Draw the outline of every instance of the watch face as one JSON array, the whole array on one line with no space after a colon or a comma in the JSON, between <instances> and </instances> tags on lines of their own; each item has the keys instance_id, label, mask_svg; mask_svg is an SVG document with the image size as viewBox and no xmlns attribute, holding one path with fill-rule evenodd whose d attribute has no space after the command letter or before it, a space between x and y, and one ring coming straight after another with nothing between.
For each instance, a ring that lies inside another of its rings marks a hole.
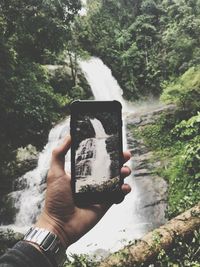
<instances>
[{"instance_id":1,"label":"watch face","mask_svg":"<svg viewBox=\"0 0 200 267\"><path fill-rule=\"evenodd\" d=\"M45 239L43 239L41 244L40 247L45 251L51 250L52 252L52 248L56 247L55 248L55 250L57 250L57 246L59 242L60 243L56 235L50 232L49 232L47 236L46 235ZM41 234L41 238L43 237Z\"/></svg>"}]
</instances>

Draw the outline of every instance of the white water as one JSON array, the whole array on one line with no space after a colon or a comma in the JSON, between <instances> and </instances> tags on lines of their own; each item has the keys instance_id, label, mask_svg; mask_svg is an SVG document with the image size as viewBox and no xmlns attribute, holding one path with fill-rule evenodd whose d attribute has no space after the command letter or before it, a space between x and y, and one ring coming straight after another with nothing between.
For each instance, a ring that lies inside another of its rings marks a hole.
<instances>
[{"instance_id":1,"label":"white water","mask_svg":"<svg viewBox=\"0 0 200 267\"><path fill-rule=\"evenodd\" d=\"M97 119L91 119L91 122L93 126L95 133L95 137L98 139L104 138L104 139L108 137L108 136L105 131L101 122Z\"/></svg>"},{"instance_id":2,"label":"white water","mask_svg":"<svg viewBox=\"0 0 200 267\"><path fill-rule=\"evenodd\" d=\"M134 180L132 176L125 179L125 180L133 189L123 202L117 205L113 205L107 213L97 225L87 234L74 244L68 248L68 253L86 253L93 252L97 250L105 250L116 251L129 241L142 236L145 231L145 226L141 223L137 209L136 204L139 198L139 193L137 188L134 184ZM41 188L41 184L44 180L49 167L52 149L58 145L69 131L69 121L67 119L52 129L49 135L49 140L39 158L38 167L34 170L25 174L23 178L27 180L28 187L20 192L13 192L17 208L19 206L19 212L16 218L15 226L20 227L25 227L30 226L33 221L33 219L39 212L43 198L43 194ZM94 94L96 100L117 100L121 102L123 106L123 110L128 110L124 101L121 95L122 91L117 82L112 76L110 71L99 58L93 58L89 61L80 62L80 65L84 72ZM126 147L125 129L124 126L124 143Z\"/></svg>"},{"instance_id":3,"label":"white water","mask_svg":"<svg viewBox=\"0 0 200 267\"><path fill-rule=\"evenodd\" d=\"M21 229L31 226L36 217L39 213L43 202L44 196L44 187L46 187L45 180L46 175L48 171L50 165L52 150L60 144L66 134L69 133L69 119L67 119L62 122L56 126L50 131L49 136L48 142L43 151L39 154L38 166L33 170L26 173L26 174L19 178L21 180L25 180L28 186L24 190L18 191L11 193L15 201L15 207L20 210L17 214L14 226L15 229Z\"/></svg>"},{"instance_id":4,"label":"white water","mask_svg":"<svg viewBox=\"0 0 200 267\"><path fill-rule=\"evenodd\" d=\"M87 13L87 6L86 8L87 4L87 0L81 0L82 4L82 7L80 11L79 12L80 17L81 16L85 16Z\"/></svg>"},{"instance_id":5,"label":"white water","mask_svg":"<svg viewBox=\"0 0 200 267\"><path fill-rule=\"evenodd\" d=\"M123 91L122 90L112 75L111 70L98 58L92 57L91 59L87 61L83 61L79 62L80 65L84 73L86 78L92 89L93 94L95 99L98 100L117 100L122 104L124 113L126 110L127 112L127 106L122 96Z\"/></svg>"},{"instance_id":6,"label":"white water","mask_svg":"<svg viewBox=\"0 0 200 267\"><path fill-rule=\"evenodd\" d=\"M96 180L102 183L103 179L105 182L109 177L110 179L110 170L109 172L111 162L109 154L107 153L106 146L106 138L108 137L101 123L98 119L93 119L91 120L95 133L95 141L96 145L95 152L95 158L92 169L92 177L95 177Z\"/></svg>"}]
</instances>

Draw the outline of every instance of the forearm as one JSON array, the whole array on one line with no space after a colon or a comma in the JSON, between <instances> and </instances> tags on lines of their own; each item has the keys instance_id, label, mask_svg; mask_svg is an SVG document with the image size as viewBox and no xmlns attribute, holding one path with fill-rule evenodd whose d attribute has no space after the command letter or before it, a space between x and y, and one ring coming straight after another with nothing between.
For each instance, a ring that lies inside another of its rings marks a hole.
<instances>
[{"instance_id":1,"label":"forearm","mask_svg":"<svg viewBox=\"0 0 200 267\"><path fill-rule=\"evenodd\" d=\"M16 266L25 267L36 267L40 266L45 267L52 267L52 265L46 256L37 248L31 244L28 243L24 241L19 241L13 248L8 250L0 259L0 267L18 267Z\"/></svg>"},{"instance_id":2,"label":"forearm","mask_svg":"<svg viewBox=\"0 0 200 267\"><path fill-rule=\"evenodd\" d=\"M57 227L55 228L53 225L43 221L42 225L40 219L40 223L36 223L35 227L30 228L30 229L25 236L23 241L18 242L13 248L8 250L0 259L0 267L19 267L17 266L24 267L40 267L38 266L47 267L55 267L63 263L66 257L65 250L66 252L66 248L61 241L58 233L59 231Z\"/></svg>"}]
</instances>

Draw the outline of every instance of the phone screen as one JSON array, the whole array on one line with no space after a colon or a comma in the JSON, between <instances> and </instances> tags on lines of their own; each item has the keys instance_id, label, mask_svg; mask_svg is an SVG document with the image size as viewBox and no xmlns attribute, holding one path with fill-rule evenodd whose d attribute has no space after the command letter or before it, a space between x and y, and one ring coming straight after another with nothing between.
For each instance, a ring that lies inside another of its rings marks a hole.
<instances>
[{"instance_id":1,"label":"phone screen","mask_svg":"<svg viewBox=\"0 0 200 267\"><path fill-rule=\"evenodd\" d=\"M121 164L122 145L121 120L121 110L112 110L111 108L108 110L90 110L88 109L85 111L81 109L79 113L77 110L73 117L73 144L72 148L73 152L72 154L74 158L73 171L75 183L74 186L74 191L76 194L107 193L111 193L120 190L121 186L120 172Z\"/></svg>"}]
</instances>

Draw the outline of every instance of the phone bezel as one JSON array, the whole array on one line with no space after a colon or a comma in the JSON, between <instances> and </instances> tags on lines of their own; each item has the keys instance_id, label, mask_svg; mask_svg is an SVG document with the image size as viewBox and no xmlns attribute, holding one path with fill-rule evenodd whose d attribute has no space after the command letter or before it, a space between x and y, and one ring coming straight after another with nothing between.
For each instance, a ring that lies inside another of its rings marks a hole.
<instances>
[{"instance_id":1,"label":"phone bezel","mask_svg":"<svg viewBox=\"0 0 200 267\"><path fill-rule=\"evenodd\" d=\"M118 203L122 201L124 197L124 195L121 189L121 185L123 184L123 180L121 176L120 170L123 164L122 138L122 107L120 102L116 101L101 101L89 100L85 101L81 100L77 100L72 102L70 106L71 115L70 124L70 130L72 142L71 149L71 184L74 200L77 206L82 206L92 204L110 202L114 203ZM75 185L76 181L75 176L75 153L74 140L75 122L74 118L78 113L83 112L97 112L101 110L102 112L109 111L115 111L119 114L118 118L119 128L119 161L120 165L119 174L120 175L119 188L120 189L112 192L93 192L75 193Z\"/></svg>"}]
</instances>

